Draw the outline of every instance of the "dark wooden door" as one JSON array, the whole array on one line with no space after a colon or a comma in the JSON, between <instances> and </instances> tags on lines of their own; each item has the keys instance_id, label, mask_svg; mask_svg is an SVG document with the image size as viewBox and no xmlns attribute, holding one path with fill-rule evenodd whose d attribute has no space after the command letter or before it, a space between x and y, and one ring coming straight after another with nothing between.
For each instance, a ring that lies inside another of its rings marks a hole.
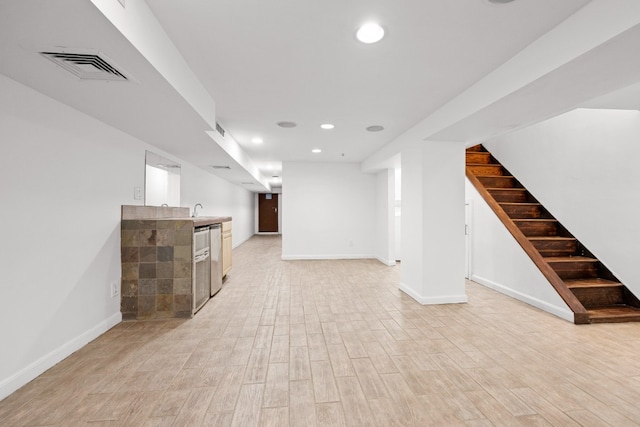
<instances>
[{"instance_id":1,"label":"dark wooden door","mask_svg":"<svg viewBox=\"0 0 640 427\"><path fill-rule=\"evenodd\" d=\"M278 232L278 194L259 194L259 232Z\"/></svg>"}]
</instances>

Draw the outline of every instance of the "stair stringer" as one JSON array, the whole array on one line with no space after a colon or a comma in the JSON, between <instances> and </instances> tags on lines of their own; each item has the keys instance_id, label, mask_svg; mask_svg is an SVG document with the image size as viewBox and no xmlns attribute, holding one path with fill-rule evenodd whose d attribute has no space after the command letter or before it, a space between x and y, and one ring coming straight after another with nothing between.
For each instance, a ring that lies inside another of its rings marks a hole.
<instances>
[{"instance_id":1,"label":"stair stringer","mask_svg":"<svg viewBox=\"0 0 640 427\"><path fill-rule=\"evenodd\" d=\"M466 177L489 207L491 209L520 246L565 303L575 316L573 320L575 324L585 324L589 323L589 315L584 307L565 283L544 259L529 240L505 212L502 208L468 168L466 168Z\"/></svg>"},{"instance_id":2,"label":"stair stringer","mask_svg":"<svg viewBox=\"0 0 640 427\"><path fill-rule=\"evenodd\" d=\"M469 242L473 256L470 260L471 266L469 279L473 281L565 320L574 323L574 313L565 303L536 266L522 249L471 184L467 180L466 185L467 200L471 202L473 207L473 213L470 225L470 238Z\"/></svg>"}]
</instances>

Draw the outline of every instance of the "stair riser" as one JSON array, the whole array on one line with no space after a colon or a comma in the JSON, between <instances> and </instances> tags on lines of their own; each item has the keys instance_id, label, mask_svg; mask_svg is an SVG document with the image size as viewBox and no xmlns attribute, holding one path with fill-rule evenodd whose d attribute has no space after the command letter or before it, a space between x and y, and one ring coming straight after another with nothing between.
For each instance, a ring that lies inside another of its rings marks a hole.
<instances>
[{"instance_id":1,"label":"stair riser","mask_svg":"<svg viewBox=\"0 0 640 427\"><path fill-rule=\"evenodd\" d=\"M468 163L483 164L488 164L492 162L491 156L490 153L486 152L467 152L466 155L466 162Z\"/></svg>"},{"instance_id":2,"label":"stair riser","mask_svg":"<svg viewBox=\"0 0 640 427\"><path fill-rule=\"evenodd\" d=\"M577 247L577 241L573 240L574 241L531 241L534 247L539 251L542 256L550 257L551 256L567 256L575 254Z\"/></svg>"},{"instance_id":3,"label":"stair riser","mask_svg":"<svg viewBox=\"0 0 640 427\"><path fill-rule=\"evenodd\" d=\"M613 288L609 287L599 288L582 288L572 289L572 291L585 308L593 308L605 306L611 306L624 303L624 298L622 288L622 286Z\"/></svg>"},{"instance_id":4,"label":"stair riser","mask_svg":"<svg viewBox=\"0 0 640 427\"><path fill-rule=\"evenodd\" d=\"M516 224L525 236L531 237L540 236L555 236L557 233L557 223L555 222L516 221Z\"/></svg>"},{"instance_id":5,"label":"stair riser","mask_svg":"<svg viewBox=\"0 0 640 427\"><path fill-rule=\"evenodd\" d=\"M604 317L592 318L588 321L591 323L619 323L636 322L640 322L640 315L632 316L631 314L630 316L620 317Z\"/></svg>"},{"instance_id":6,"label":"stair riser","mask_svg":"<svg viewBox=\"0 0 640 427\"><path fill-rule=\"evenodd\" d=\"M503 205L502 207L505 212L510 218L515 219L534 219L542 217L542 208L538 205L534 206L530 205Z\"/></svg>"},{"instance_id":7,"label":"stair riser","mask_svg":"<svg viewBox=\"0 0 640 427\"><path fill-rule=\"evenodd\" d=\"M520 202L527 202L527 192L523 189L522 191L504 190L488 190L489 192L498 203L505 202L513 202L511 203Z\"/></svg>"},{"instance_id":8,"label":"stair riser","mask_svg":"<svg viewBox=\"0 0 640 427\"><path fill-rule=\"evenodd\" d=\"M514 177L508 176L477 176L478 180L487 188L512 188L516 186L516 181Z\"/></svg>"},{"instance_id":9,"label":"stair riser","mask_svg":"<svg viewBox=\"0 0 640 427\"><path fill-rule=\"evenodd\" d=\"M549 264L562 280L570 279L591 278L597 278L598 274L597 263L593 262L574 261L576 262L561 262L557 263L549 262Z\"/></svg>"},{"instance_id":10,"label":"stair riser","mask_svg":"<svg viewBox=\"0 0 640 427\"><path fill-rule=\"evenodd\" d=\"M502 165L492 165L486 164L488 165L467 165L467 167L474 175L493 176L497 176L504 175Z\"/></svg>"},{"instance_id":11,"label":"stair riser","mask_svg":"<svg viewBox=\"0 0 640 427\"><path fill-rule=\"evenodd\" d=\"M478 145L471 147L467 148L466 151L467 152L483 152L483 148L481 144L478 144Z\"/></svg>"}]
</instances>

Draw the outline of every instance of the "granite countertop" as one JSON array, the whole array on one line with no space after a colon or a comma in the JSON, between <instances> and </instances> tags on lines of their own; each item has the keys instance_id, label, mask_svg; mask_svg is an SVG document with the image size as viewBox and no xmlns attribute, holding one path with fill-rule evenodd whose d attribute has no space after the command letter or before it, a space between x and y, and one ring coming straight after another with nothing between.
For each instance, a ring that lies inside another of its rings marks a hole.
<instances>
[{"instance_id":1,"label":"granite countertop","mask_svg":"<svg viewBox=\"0 0 640 427\"><path fill-rule=\"evenodd\" d=\"M188 219L193 219L194 227L198 227L203 226L215 224L221 224L221 223L230 221L233 219L230 217L192 217Z\"/></svg>"},{"instance_id":2,"label":"granite countertop","mask_svg":"<svg viewBox=\"0 0 640 427\"><path fill-rule=\"evenodd\" d=\"M151 221L155 221L159 222L164 221L180 221L184 223L192 222L194 228L199 227L216 224L220 224L224 222L232 221L232 217L211 217L203 216L201 217L178 217L156 218L146 218L123 220L123 222L131 221L136 222Z\"/></svg>"},{"instance_id":3,"label":"granite countertop","mask_svg":"<svg viewBox=\"0 0 640 427\"><path fill-rule=\"evenodd\" d=\"M192 222L193 227L199 227L231 221L233 219L229 216L223 217L215 217L207 216L191 217L189 208L185 207L142 206L134 205L121 205L121 219L124 221L183 221L185 226L187 222Z\"/></svg>"}]
</instances>

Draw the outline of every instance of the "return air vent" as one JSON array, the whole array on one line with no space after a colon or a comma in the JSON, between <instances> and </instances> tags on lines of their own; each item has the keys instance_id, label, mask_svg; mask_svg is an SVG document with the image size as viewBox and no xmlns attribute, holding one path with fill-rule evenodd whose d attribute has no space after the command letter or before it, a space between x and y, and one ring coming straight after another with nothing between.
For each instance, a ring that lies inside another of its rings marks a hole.
<instances>
[{"instance_id":1,"label":"return air vent","mask_svg":"<svg viewBox=\"0 0 640 427\"><path fill-rule=\"evenodd\" d=\"M212 168L218 170L229 170L231 169L230 166L224 165L211 165Z\"/></svg>"},{"instance_id":2,"label":"return air vent","mask_svg":"<svg viewBox=\"0 0 640 427\"><path fill-rule=\"evenodd\" d=\"M216 122L216 129L224 138L225 134L225 130L221 127L219 123Z\"/></svg>"},{"instance_id":3,"label":"return air vent","mask_svg":"<svg viewBox=\"0 0 640 427\"><path fill-rule=\"evenodd\" d=\"M60 52L46 52L39 52L43 56L74 75L78 78L84 80L128 81L128 79L125 74L112 65L102 53L82 53Z\"/></svg>"}]
</instances>

